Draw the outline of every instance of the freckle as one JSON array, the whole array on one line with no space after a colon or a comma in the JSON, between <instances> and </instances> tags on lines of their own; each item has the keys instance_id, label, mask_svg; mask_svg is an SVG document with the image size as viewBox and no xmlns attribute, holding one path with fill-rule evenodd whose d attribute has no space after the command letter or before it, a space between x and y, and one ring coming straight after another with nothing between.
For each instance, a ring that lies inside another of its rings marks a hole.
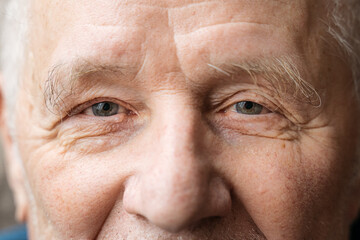
<instances>
[{"instance_id":1,"label":"freckle","mask_svg":"<svg viewBox=\"0 0 360 240\"><path fill-rule=\"evenodd\" d=\"M285 150L286 145L284 144L283 143L282 148L284 148Z\"/></svg>"}]
</instances>

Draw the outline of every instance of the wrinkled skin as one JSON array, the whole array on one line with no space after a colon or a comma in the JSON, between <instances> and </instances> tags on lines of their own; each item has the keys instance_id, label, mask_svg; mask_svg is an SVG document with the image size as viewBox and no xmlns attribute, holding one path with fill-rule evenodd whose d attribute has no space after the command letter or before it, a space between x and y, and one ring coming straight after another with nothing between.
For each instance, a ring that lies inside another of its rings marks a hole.
<instances>
[{"instance_id":1,"label":"wrinkled skin","mask_svg":"<svg viewBox=\"0 0 360 240\"><path fill-rule=\"evenodd\" d=\"M320 1L309 0L269 1L132 0L124 1L105 0L49 1L34 0L31 7L31 22L27 61L16 107L17 130L16 139L4 138L9 150L16 140L24 167L24 176L18 179L14 190L18 200L18 215L27 221L31 239L308 239L347 239L349 226L358 209L357 184L352 178L356 160L355 156L358 112L349 68L330 48L322 36L329 39L325 32L326 6ZM276 84L270 84L264 73L256 73L256 78L245 71L228 74L222 65L272 58L290 58L305 81L316 89L322 102L314 95L306 98L285 75ZM93 115L92 106L105 100L119 105L119 112L107 117ZM251 101L264 106L260 113L251 115L238 112L234 106L241 101ZM10 166L17 164L13 153L8 153ZM3 123L4 136L8 131Z\"/></svg>"}]
</instances>

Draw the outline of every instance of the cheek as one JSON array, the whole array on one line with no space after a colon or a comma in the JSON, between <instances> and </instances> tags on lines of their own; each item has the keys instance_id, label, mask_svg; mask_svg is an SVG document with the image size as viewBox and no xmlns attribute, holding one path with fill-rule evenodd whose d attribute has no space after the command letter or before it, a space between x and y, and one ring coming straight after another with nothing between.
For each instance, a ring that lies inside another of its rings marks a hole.
<instances>
[{"instance_id":1,"label":"cheek","mask_svg":"<svg viewBox=\"0 0 360 240\"><path fill-rule=\"evenodd\" d=\"M290 141L244 136L241 145L237 146L236 152L233 145L231 150L224 150L233 153L226 156L228 166L225 170L233 187L235 201L240 201L258 226L268 237L272 236L276 239L279 232L284 233L284 238L290 239L296 236L300 236L308 231L309 221L314 221L315 210L323 209L322 203L327 196L326 191L329 187L331 172L333 167L331 162L334 162L334 156L325 155L323 150L314 143L310 144L312 149L307 149L304 144L297 141ZM318 153L312 155L308 154L307 150Z\"/></svg>"},{"instance_id":2,"label":"cheek","mask_svg":"<svg viewBox=\"0 0 360 240\"><path fill-rule=\"evenodd\" d=\"M58 234L67 238L90 239L95 237L113 206L117 199L121 197L123 190L123 184L126 178L127 166L124 160L119 153L114 154L108 152L86 156L73 153L62 155L54 150L48 151L43 147L38 150L33 156L33 161L30 179L37 203L43 215L48 218Z\"/></svg>"}]
</instances>

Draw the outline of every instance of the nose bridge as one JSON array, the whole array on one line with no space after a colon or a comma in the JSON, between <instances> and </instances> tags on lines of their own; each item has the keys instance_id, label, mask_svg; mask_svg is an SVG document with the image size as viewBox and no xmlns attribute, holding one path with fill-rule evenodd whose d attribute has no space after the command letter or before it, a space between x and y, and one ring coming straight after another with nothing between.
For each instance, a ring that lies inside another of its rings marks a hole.
<instances>
[{"instance_id":1,"label":"nose bridge","mask_svg":"<svg viewBox=\"0 0 360 240\"><path fill-rule=\"evenodd\" d=\"M150 126L148 134L152 136L151 149L147 150L146 158L147 166L132 183L132 186L128 186L130 194L125 193L127 199L125 200L128 204L130 211L135 212L143 216L154 224L170 231L176 231L195 220L196 216L200 213L206 194L209 178L207 161L203 157L200 150L201 126L199 113L194 109L189 107L185 104L177 104L174 102L162 100L162 111L155 113Z\"/></svg>"},{"instance_id":2,"label":"nose bridge","mask_svg":"<svg viewBox=\"0 0 360 240\"><path fill-rule=\"evenodd\" d=\"M200 142L201 134L201 122L200 113L198 112L189 105L183 104L179 104L168 102L164 108L169 110L164 111L155 118L153 122L153 127L154 135L158 134L159 145L161 153L165 155L174 161L178 159L190 157L199 152L198 146Z\"/></svg>"},{"instance_id":3,"label":"nose bridge","mask_svg":"<svg viewBox=\"0 0 360 240\"><path fill-rule=\"evenodd\" d=\"M206 188L208 177L208 171L207 162L202 153L203 147L201 143L202 130L200 113L194 109L185 104L179 104L169 101L164 101L165 108L170 110L157 115L153 123L153 128L154 134L158 134L158 143L155 144L152 160L150 164L151 168L148 175L155 182L163 182L160 188L155 189L157 193L161 193L163 199L167 200L169 206L176 204L178 208L183 204L189 204L185 201L180 201L185 198L189 198L201 202L202 191ZM195 202L191 202L193 208L197 207Z\"/></svg>"},{"instance_id":4,"label":"nose bridge","mask_svg":"<svg viewBox=\"0 0 360 240\"><path fill-rule=\"evenodd\" d=\"M196 107L186 103L185 98L179 98L172 96L167 99L157 98L157 110L152 113L152 119L145 132L143 138L148 140L140 153L141 156L137 156L144 164L140 172L129 178L124 194L124 206L128 213L142 215L148 222L168 231L176 232L191 224L195 223L202 219L215 216L223 216L228 213L231 205L231 199L229 189L223 181L214 175L210 157L212 144L205 126L202 120L201 113Z\"/></svg>"}]
</instances>

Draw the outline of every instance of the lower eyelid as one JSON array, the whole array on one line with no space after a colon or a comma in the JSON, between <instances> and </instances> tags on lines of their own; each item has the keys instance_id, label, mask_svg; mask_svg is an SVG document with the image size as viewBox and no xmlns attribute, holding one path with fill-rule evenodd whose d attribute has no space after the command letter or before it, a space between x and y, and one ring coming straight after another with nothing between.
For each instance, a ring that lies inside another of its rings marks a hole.
<instances>
[{"instance_id":1,"label":"lower eyelid","mask_svg":"<svg viewBox=\"0 0 360 240\"><path fill-rule=\"evenodd\" d=\"M99 124L104 125L125 124L129 124L134 120L133 116L126 113L120 113L110 116L106 116L104 117L100 116L96 116L93 114L89 115L89 114L82 113L80 114L75 115L70 119L73 123L77 122L77 125L80 126L80 125L85 127L87 126L91 126L96 124L99 125Z\"/></svg>"},{"instance_id":2,"label":"lower eyelid","mask_svg":"<svg viewBox=\"0 0 360 240\"><path fill-rule=\"evenodd\" d=\"M59 131L58 135L61 145L65 146L70 145L81 139L99 137L121 132L119 133L123 134L131 130L134 126L130 123L118 121L110 123L109 122L105 123L96 121L92 121L87 124L77 124L75 128L73 124L69 124Z\"/></svg>"},{"instance_id":3,"label":"lower eyelid","mask_svg":"<svg viewBox=\"0 0 360 240\"><path fill-rule=\"evenodd\" d=\"M112 148L117 145L121 144L127 141L131 135L128 131L114 131L106 134L102 133L96 133L98 134L92 133L93 134L85 133L80 133L72 135L63 135L59 140L60 145L64 148L64 151L76 151L84 154L91 153L96 153L105 151Z\"/></svg>"},{"instance_id":4,"label":"lower eyelid","mask_svg":"<svg viewBox=\"0 0 360 240\"><path fill-rule=\"evenodd\" d=\"M105 121L104 118L93 116L86 116L81 114L75 116L64 123L64 124L59 130L57 135L60 146L66 151L75 151L80 153L91 152L95 153L109 150L113 147L120 145L130 140L132 135L136 133L144 124L136 118L123 114L119 114L109 117Z\"/></svg>"},{"instance_id":5,"label":"lower eyelid","mask_svg":"<svg viewBox=\"0 0 360 240\"><path fill-rule=\"evenodd\" d=\"M296 130L291 122L279 114L278 113L270 112L271 113L260 115L254 115L232 114L222 113L215 121L216 126L217 124L219 129L224 129L224 131L232 131L233 134L250 135L276 138L293 139L296 134Z\"/></svg>"}]
</instances>

